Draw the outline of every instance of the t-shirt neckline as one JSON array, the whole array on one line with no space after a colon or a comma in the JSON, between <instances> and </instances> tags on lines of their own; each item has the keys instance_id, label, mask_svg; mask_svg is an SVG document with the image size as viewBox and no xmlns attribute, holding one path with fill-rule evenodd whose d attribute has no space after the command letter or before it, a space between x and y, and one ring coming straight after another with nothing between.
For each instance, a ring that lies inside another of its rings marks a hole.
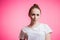
<instances>
[{"instance_id":1,"label":"t-shirt neckline","mask_svg":"<svg viewBox=\"0 0 60 40\"><path fill-rule=\"evenodd\" d=\"M37 24L39 25L35 25L37 26L30 28L32 27L27 26L27 28L32 29L37 28L42 24L40 23Z\"/></svg>"}]
</instances>

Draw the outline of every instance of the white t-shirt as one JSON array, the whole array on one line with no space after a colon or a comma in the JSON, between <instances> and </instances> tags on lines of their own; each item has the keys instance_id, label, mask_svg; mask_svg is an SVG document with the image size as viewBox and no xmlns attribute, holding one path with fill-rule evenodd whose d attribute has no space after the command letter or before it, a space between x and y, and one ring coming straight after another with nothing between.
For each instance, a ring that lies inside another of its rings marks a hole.
<instances>
[{"instance_id":1,"label":"white t-shirt","mask_svg":"<svg viewBox=\"0 0 60 40\"><path fill-rule=\"evenodd\" d=\"M22 29L23 32L27 33L28 37L28 40L45 40L46 33L47 35L48 33L53 31L51 29L47 24L39 23L41 24L37 25L37 27L35 27L32 29L28 27L27 26Z\"/></svg>"}]
</instances>

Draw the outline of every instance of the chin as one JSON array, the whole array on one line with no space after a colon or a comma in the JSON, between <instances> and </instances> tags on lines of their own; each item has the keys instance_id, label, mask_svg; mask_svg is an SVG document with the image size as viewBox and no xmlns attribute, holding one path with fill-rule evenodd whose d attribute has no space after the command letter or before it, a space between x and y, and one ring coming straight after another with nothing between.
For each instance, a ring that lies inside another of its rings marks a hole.
<instances>
[{"instance_id":1,"label":"chin","mask_svg":"<svg viewBox=\"0 0 60 40\"><path fill-rule=\"evenodd\" d=\"M34 20L34 22L37 22L39 20Z\"/></svg>"}]
</instances>

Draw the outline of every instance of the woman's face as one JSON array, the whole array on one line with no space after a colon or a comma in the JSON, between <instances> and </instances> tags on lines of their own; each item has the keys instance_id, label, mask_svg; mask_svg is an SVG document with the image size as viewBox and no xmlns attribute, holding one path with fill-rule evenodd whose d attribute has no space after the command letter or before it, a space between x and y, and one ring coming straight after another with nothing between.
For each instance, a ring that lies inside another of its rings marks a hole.
<instances>
[{"instance_id":1,"label":"woman's face","mask_svg":"<svg viewBox=\"0 0 60 40\"><path fill-rule=\"evenodd\" d=\"M40 11L38 8L35 8L31 10L30 16L31 20L36 21L38 21L40 17L41 12Z\"/></svg>"}]
</instances>

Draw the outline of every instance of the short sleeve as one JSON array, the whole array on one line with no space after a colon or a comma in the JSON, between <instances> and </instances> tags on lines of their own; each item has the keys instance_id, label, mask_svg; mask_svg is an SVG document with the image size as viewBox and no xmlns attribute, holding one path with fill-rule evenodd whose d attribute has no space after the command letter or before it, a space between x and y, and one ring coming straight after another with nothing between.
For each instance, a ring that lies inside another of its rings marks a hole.
<instances>
[{"instance_id":1,"label":"short sleeve","mask_svg":"<svg viewBox=\"0 0 60 40\"><path fill-rule=\"evenodd\" d=\"M19 39L24 39L25 37L25 31L26 33L25 28L26 27L22 28L20 32Z\"/></svg>"},{"instance_id":2,"label":"short sleeve","mask_svg":"<svg viewBox=\"0 0 60 40\"><path fill-rule=\"evenodd\" d=\"M20 39L24 39L29 37L28 36L25 30L22 29L20 33Z\"/></svg>"},{"instance_id":3,"label":"short sleeve","mask_svg":"<svg viewBox=\"0 0 60 40\"><path fill-rule=\"evenodd\" d=\"M52 33L52 29L48 26L50 25L45 24L45 32L46 34L51 33Z\"/></svg>"},{"instance_id":4,"label":"short sleeve","mask_svg":"<svg viewBox=\"0 0 60 40\"><path fill-rule=\"evenodd\" d=\"M24 39L24 33L21 29L20 35L20 39Z\"/></svg>"},{"instance_id":5,"label":"short sleeve","mask_svg":"<svg viewBox=\"0 0 60 40\"><path fill-rule=\"evenodd\" d=\"M25 34L27 30L27 29L25 26L23 29L22 27L22 30Z\"/></svg>"}]
</instances>

